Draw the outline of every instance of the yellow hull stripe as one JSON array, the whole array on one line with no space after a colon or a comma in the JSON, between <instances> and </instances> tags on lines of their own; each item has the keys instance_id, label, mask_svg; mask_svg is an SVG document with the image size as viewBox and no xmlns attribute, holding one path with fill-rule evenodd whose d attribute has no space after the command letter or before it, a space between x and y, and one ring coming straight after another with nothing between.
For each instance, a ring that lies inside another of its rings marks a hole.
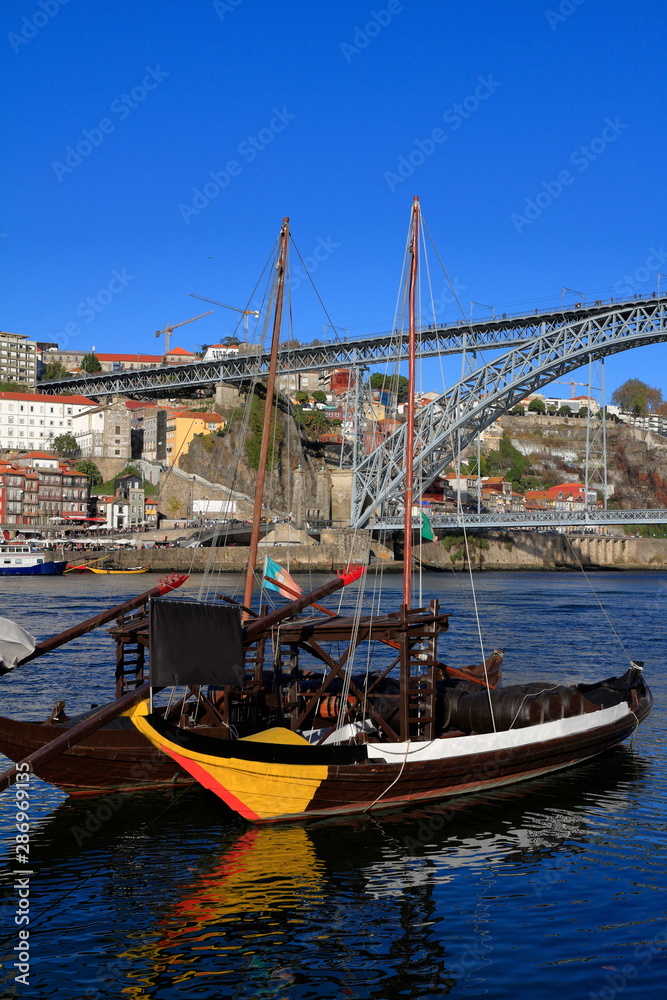
<instances>
[{"instance_id":1,"label":"yellow hull stripe","mask_svg":"<svg viewBox=\"0 0 667 1000\"><path fill-rule=\"evenodd\" d=\"M156 732L145 718L145 707L138 706L129 714L137 729L154 745L173 759L203 785L215 793L233 809L249 820L266 820L288 815L297 815L304 812L321 784L328 776L327 765L306 766L256 762L233 758L220 758L190 751L170 741Z\"/></svg>"}]
</instances>

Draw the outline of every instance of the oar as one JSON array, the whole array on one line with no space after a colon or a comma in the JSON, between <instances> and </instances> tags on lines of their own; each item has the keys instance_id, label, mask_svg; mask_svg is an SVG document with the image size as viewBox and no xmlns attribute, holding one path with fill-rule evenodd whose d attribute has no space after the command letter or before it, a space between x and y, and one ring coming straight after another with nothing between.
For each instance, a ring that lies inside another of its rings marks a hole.
<instances>
[{"instance_id":1,"label":"oar","mask_svg":"<svg viewBox=\"0 0 667 1000\"><path fill-rule=\"evenodd\" d=\"M74 726L67 729L48 743L0 774L0 792L16 781L17 773L28 773L74 746L98 730L138 702L148 698L151 683L147 682L114 702L102 707L91 716Z\"/></svg>"},{"instance_id":2,"label":"oar","mask_svg":"<svg viewBox=\"0 0 667 1000\"><path fill-rule=\"evenodd\" d=\"M22 665L43 654L61 646L75 638L85 634L106 623L145 604L150 598L162 596L179 587L188 579L188 574L181 574L167 579L151 589L136 597L122 603L58 634L36 644L34 651L18 662Z\"/></svg>"},{"instance_id":3,"label":"oar","mask_svg":"<svg viewBox=\"0 0 667 1000\"><path fill-rule=\"evenodd\" d=\"M79 564L70 565L65 569L65 573L73 571L76 569L82 569L99 562L107 558L107 556L104 556L87 562L83 562Z\"/></svg>"}]
</instances>

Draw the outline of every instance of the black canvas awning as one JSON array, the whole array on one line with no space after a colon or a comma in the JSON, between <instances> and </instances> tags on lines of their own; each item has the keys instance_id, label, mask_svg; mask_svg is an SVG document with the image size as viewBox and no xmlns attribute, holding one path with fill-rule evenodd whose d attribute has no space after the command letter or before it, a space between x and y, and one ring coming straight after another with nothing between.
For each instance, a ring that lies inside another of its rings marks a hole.
<instances>
[{"instance_id":1,"label":"black canvas awning","mask_svg":"<svg viewBox=\"0 0 667 1000\"><path fill-rule=\"evenodd\" d=\"M243 685L245 675L240 612L238 608L199 602L190 602L159 598L149 601L150 659L150 684L155 687L165 687L173 685Z\"/></svg>"}]
</instances>

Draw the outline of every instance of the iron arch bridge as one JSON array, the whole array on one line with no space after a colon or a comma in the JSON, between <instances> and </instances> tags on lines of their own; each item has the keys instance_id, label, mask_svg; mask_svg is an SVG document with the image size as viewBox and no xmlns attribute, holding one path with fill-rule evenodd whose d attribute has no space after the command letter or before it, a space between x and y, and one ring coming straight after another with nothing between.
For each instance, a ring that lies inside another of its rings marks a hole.
<instances>
[{"instance_id":1,"label":"iron arch bridge","mask_svg":"<svg viewBox=\"0 0 667 1000\"><path fill-rule=\"evenodd\" d=\"M612 316L618 323L628 311L641 304L667 304L667 295L660 298L635 299L554 310L539 311L472 322L460 320L456 324L423 328L418 333L419 351L421 358L505 349L533 341L537 338L577 329L584 323L607 323ZM49 394L69 392L100 398L117 394L149 398L186 393L222 382L241 383L266 376L269 364L269 354L255 353L216 361L200 361L187 364L77 376L40 383L40 391ZM369 336L304 345L280 352L277 374L372 366L401 360L403 347L397 333L382 333Z\"/></svg>"},{"instance_id":2,"label":"iron arch bridge","mask_svg":"<svg viewBox=\"0 0 667 1000\"><path fill-rule=\"evenodd\" d=\"M549 330L545 327L539 335L482 366L424 407L415 420L415 502L423 491L477 434L527 396L586 363L635 347L667 341L667 299L663 297L607 307ZM362 461L354 471L351 518L352 526L361 528L376 520L383 521L402 505L405 428L404 424L379 448Z\"/></svg>"}]
</instances>

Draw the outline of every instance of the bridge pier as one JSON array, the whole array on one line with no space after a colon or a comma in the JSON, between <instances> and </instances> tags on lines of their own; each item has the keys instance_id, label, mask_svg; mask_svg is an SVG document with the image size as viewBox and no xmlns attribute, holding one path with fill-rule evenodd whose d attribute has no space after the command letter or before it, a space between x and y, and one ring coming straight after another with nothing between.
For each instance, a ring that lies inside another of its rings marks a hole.
<instances>
[{"instance_id":1,"label":"bridge pier","mask_svg":"<svg viewBox=\"0 0 667 1000\"><path fill-rule=\"evenodd\" d=\"M223 408L235 405L239 398L239 392L237 387L228 383L217 383L215 387L215 406Z\"/></svg>"}]
</instances>

